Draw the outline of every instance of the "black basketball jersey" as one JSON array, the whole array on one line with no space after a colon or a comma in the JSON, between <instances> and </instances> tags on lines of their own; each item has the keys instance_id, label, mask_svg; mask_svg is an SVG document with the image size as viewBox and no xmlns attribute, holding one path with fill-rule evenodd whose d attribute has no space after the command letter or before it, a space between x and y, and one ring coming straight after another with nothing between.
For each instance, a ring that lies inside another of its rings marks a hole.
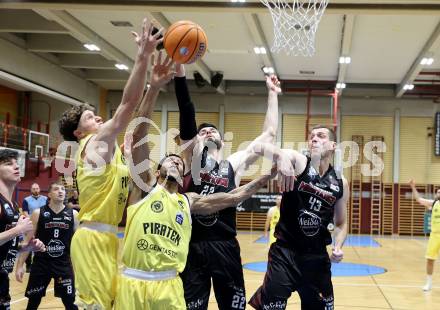
<instances>
[{"instance_id":1,"label":"black basketball jersey","mask_svg":"<svg viewBox=\"0 0 440 310\"><path fill-rule=\"evenodd\" d=\"M39 252L35 253L35 259L47 259L51 261L55 260L58 261L66 261L70 262L70 245L74 230L74 222L73 209L65 207L62 211L57 214L47 205L40 209L38 225L35 237L41 240L46 246L46 252Z\"/></svg>"},{"instance_id":2,"label":"black basketball jersey","mask_svg":"<svg viewBox=\"0 0 440 310\"><path fill-rule=\"evenodd\" d=\"M13 205L4 197L0 193L0 206L1 210L0 219L0 232L4 232L16 226L19 216L18 205L14 202L12 202ZM0 268L7 271L8 273L12 273L18 251L19 235L13 239L7 242L0 246Z\"/></svg>"},{"instance_id":3,"label":"black basketball jersey","mask_svg":"<svg viewBox=\"0 0 440 310\"><path fill-rule=\"evenodd\" d=\"M280 209L280 218L275 230L275 237L282 242L287 244L300 252L311 252L318 253L326 251L326 245L331 244L332 239L328 227L329 223L333 223L334 211L335 202L343 196L343 184L342 179L338 179L335 171L331 165L326 173L321 177L317 171L313 168L308 157L308 159L305 171L296 179L294 191L283 193Z\"/></svg>"},{"instance_id":4,"label":"black basketball jersey","mask_svg":"<svg viewBox=\"0 0 440 310\"><path fill-rule=\"evenodd\" d=\"M236 188L235 179L235 174L231 164L228 160L223 160L219 163L208 157L205 167L200 170L200 181L198 186L194 181L191 172L185 176L184 181L183 192L194 192L203 195L207 195L222 192L229 192ZM222 210L209 215L192 215L192 231L191 242L203 241L206 240L210 241L215 240L228 240L236 236L236 206L231 204L231 207ZM212 169L207 168L212 166Z\"/></svg>"}]
</instances>

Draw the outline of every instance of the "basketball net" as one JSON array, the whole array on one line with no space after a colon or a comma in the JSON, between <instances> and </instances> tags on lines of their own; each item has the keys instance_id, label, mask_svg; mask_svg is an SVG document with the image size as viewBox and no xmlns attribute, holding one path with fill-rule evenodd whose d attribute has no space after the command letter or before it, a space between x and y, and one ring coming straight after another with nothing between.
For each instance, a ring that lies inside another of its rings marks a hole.
<instances>
[{"instance_id":1,"label":"basketball net","mask_svg":"<svg viewBox=\"0 0 440 310\"><path fill-rule=\"evenodd\" d=\"M272 16L274 32L274 41L271 52L279 52L284 50L287 54L297 56L306 56L310 57L314 55L315 51L314 41L317 29L322 16L328 4L328 0L260 0L269 10Z\"/></svg>"}]
</instances>

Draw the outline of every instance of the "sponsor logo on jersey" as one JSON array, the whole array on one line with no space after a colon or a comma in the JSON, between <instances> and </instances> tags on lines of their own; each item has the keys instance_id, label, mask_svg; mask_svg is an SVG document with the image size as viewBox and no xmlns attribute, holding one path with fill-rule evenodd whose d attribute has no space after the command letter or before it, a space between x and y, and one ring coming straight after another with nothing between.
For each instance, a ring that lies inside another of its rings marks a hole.
<instances>
[{"instance_id":1,"label":"sponsor logo on jersey","mask_svg":"<svg viewBox=\"0 0 440 310\"><path fill-rule=\"evenodd\" d=\"M64 220L70 221L73 219L69 216L64 216Z\"/></svg>"},{"instance_id":2,"label":"sponsor logo on jersey","mask_svg":"<svg viewBox=\"0 0 440 310\"><path fill-rule=\"evenodd\" d=\"M330 188L335 191L337 192L341 191L340 190L339 186L332 184L330 184Z\"/></svg>"},{"instance_id":3,"label":"sponsor logo on jersey","mask_svg":"<svg viewBox=\"0 0 440 310\"><path fill-rule=\"evenodd\" d=\"M224 176L228 176L229 174L229 165L228 161L224 160L223 159L220 163L219 167L220 175Z\"/></svg>"},{"instance_id":4,"label":"sponsor logo on jersey","mask_svg":"<svg viewBox=\"0 0 440 310\"><path fill-rule=\"evenodd\" d=\"M152 201L151 207L152 211L156 213L159 213L163 211L163 205L161 201L154 201L153 203Z\"/></svg>"},{"instance_id":5,"label":"sponsor logo on jersey","mask_svg":"<svg viewBox=\"0 0 440 310\"><path fill-rule=\"evenodd\" d=\"M63 255L65 248L65 246L60 240L56 239L51 239L47 245L46 246L46 251L48 255L55 258L55 257L59 257Z\"/></svg>"},{"instance_id":6,"label":"sponsor logo on jersey","mask_svg":"<svg viewBox=\"0 0 440 310\"><path fill-rule=\"evenodd\" d=\"M227 188L229 184L229 179L226 177L220 177L216 175L212 174L214 173L201 172L200 175L202 183L203 182L215 185L221 186Z\"/></svg>"},{"instance_id":7,"label":"sponsor logo on jersey","mask_svg":"<svg viewBox=\"0 0 440 310\"><path fill-rule=\"evenodd\" d=\"M178 203L181 209L184 210L185 209L184 202L182 200L178 200Z\"/></svg>"},{"instance_id":8,"label":"sponsor logo on jersey","mask_svg":"<svg viewBox=\"0 0 440 310\"><path fill-rule=\"evenodd\" d=\"M175 219L178 224L181 225L183 224L184 217L183 213L180 212L176 214L176 219Z\"/></svg>"},{"instance_id":9,"label":"sponsor logo on jersey","mask_svg":"<svg viewBox=\"0 0 440 310\"><path fill-rule=\"evenodd\" d=\"M313 213L309 212L305 210L300 210L300 214L298 218L298 222L301 229L305 235L310 237L315 235L319 232L321 224L321 218L317 215Z\"/></svg>"},{"instance_id":10,"label":"sponsor logo on jersey","mask_svg":"<svg viewBox=\"0 0 440 310\"><path fill-rule=\"evenodd\" d=\"M5 211L7 215L8 216L12 216L14 213L13 209L11 207L8 203L5 203L4 206Z\"/></svg>"},{"instance_id":11,"label":"sponsor logo on jersey","mask_svg":"<svg viewBox=\"0 0 440 310\"><path fill-rule=\"evenodd\" d=\"M179 246L181 239L181 237L177 231L175 231L172 227L166 226L168 225L157 223L152 222L148 223L143 223L143 226L144 234L150 234L159 235L164 237L170 240L175 244Z\"/></svg>"},{"instance_id":12,"label":"sponsor logo on jersey","mask_svg":"<svg viewBox=\"0 0 440 310\"><path fill-rule=\"evenodd\" d=\"M163 253L164 254L171 257L171 258L175 258L177 256L177 252L174 251L158 245L150 243L148 243L148 241L144 239L139 239L137 243L137 248L142 251L150 250Z\"/></svg>"},{"instance_id":13,"label":"sponsor logo on jersey","mask_svg":"<svg viewBox=\"0 0 440 310\"><path fill-rule=\"evenodd\" d=\"M48 218L50 217L50 212L47 211L43 213L43 217Z\"/></svg>"},{"instance_id":14,"label":"sponsor logo on jersey","mask_svg":"<svg viewBox=\"0 0 440 310\"><path fill-rule=\"evenodd\" d=\"M274 302L270 302L267 304L263 305L263 309L266 310L270 310L285 309L286 307L287 302L285 301L276 301Z\"/></svg>"},{"instance_id":15,"label":"sponsor logo on jersey","mask_svg":"<svg viewBox=\"0 0 440 310\"><path fill-rule=\"evenodd\" d=\"M66 223L60 222L48 222L50 223L45 223L45 228L54 228L69 229L69 227L70 225Z\"/></svg>"},{"instance_id":16,"label":"sponsor logo on jersey","mask_svg":"<svg viewBox=\"0 0 440 310\"><path fill-rule=\"evenodd\" d=\"M307 183L303 181L302 180L298 188L299 191L311 194L325 201L327 204L332 205L336 202L336 197L330 192L322 189L310 183Z\"/></svg>"},{"instance_id":17,"label":"sponsor logo on jersey","mask_svg":"<svg viewBox=\"0 0 440 310\"><path fill-rule=\"evenodd\" d=\"M18 251L14 249L9 249L8 253L7 253L6 257L2 263L1 268L2 269L4 269L9 272L12 272L16 259Z\"/></svg>"}]
</instances>

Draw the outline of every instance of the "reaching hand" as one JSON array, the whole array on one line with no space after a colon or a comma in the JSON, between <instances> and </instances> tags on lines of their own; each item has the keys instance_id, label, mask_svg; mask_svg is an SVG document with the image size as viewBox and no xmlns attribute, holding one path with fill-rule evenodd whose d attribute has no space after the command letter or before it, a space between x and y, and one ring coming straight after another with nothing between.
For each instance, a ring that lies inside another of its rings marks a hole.
<instances>
[{"instance_id":1,"label":"reaching hand","mask_svg":"<svg viewBox=\"0 0 440 310\"><path fill-rule=\"evenodd\" d=\"M266 76L266 84L269 91L272 91L278 94L281 93L282 89L281 91L280 83L276 75L269 75L271 76Z\"/></svg>"},{"instance_id":2,"label":"reaching hand","mask_svg":"<svg viewBox=\"0 0 440 310\"><path fill-rule=\"evenodd\" d=\"M42 252L46 251L46 248L43 242L38 239L32 238L28 243L26 246L26 250L32 252Z\"/></svg>"},{"instance_id":3,"label":"reaching hand","mask_svg":"<svg viewBox=\"0 0 440 310\"><path fill-rule=\"evenodd\" d=\"M294 183L296 179L295 176L295 172L292 163L290 159L287 155L281 153L277 161L278 175L278 182L281 193L282 192L292 191L294 188Z\"/></svg>"},{"instance_id":4,"label":"reaching hand","mask_svg":"<svg viewBox=\"0 0 440 310\"><path fill-rule=\"evenodd\" d=\"M151 87L161 88L167 84L171 79L175 73L171 68L174 63L168 55L162 62L162 51L159 52L156 58L152 54L152 60L153 66L151 79L150 83Z\"/></svg>"},{"instance_id":5,"label":"reaching hand","mask_svg":"<svg viewBox=\"0 0 440 310\"><path fill-rule=\"evenodd\" d=\"M162 42L164 38L159 38L164 28L159 29L156 34L152 35L152 32L154 27L148 19L144 17L142 28L142 32L143 33L139 34L133 31L131 32L138 47L138 55L147 56L152 54L155 50L158 44Z\"/></svg>"},{"instance_id":6,"label":"reaching hand","mask_svg":"<svg viewBox=\"0 0 440 310\"><path fill-rule=\"evenodd\" d=\"M333 247L335 248L332 249L332 253L330 258L332 262L338 263L342 261L344 253L343 253L342 249Z\"/></svg>"},{"instance_id":7,"label":"reaching hand","mask_svg":"<svg viewBox=\"0 0 440 310\"><path fill-rule=\"evenodd\" d=\"M409 182L409 186L410 184L411 188L414 188L416 184L414 180L415 179L410 179Z\"/></svg>"},{"instance_id":8,"label":"reaching hand","mask_svg":"<svg viewBox=\"0 0 440 310\"><path fill-rule=\"evenodd\" d=\"M22 215L18 220L17 224L16 226L20 233L21 234L25 234L33 230L33 226L32 222L29 217L26 217Z\"/></svg>"},{"instance_id":9,"label":"reaching hand","mask_svg":"<svg viewBox=\"0 0 440 310\"><path fill-rule=\"evenodd\" d=\"M25 271L24 272L24 267L22 264L21 266L17 266L15 273L16 280L21 283L23 282L23 278Z\"/></svg>"}]
</instances>

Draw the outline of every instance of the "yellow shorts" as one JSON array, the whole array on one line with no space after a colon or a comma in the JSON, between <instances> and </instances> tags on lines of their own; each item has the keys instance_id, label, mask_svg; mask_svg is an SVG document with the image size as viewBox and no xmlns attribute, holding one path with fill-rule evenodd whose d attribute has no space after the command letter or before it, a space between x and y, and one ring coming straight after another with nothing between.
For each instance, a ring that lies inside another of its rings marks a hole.
<instances>
[{"instance_id":1,"label":"yellow shorts","mask_svg":"<svg viewBox=\"0 0 440 310\"><path fill-rule=\"evenodd\" d=\"M440 251L440 233L431 233L430 237L428 242L427 249L425 257L428 259L435 260L437 259Z\"/></svg>"},{"instance_id":2,"label":"yellow shorts","mask_svg":"<svg viewBox=\"0 0 440 310\"><path fill-rule=\"evenodd\" d=\"M115 303L115 310L185 310L186 306L182 281L179 275L172 279L155 281L135 279L124 275L120 275Z\"/></svg>"},{"instance_id":3,"label":"yellow shorts","mask_svg":"<svg viewBox=\"0 0 440 310\"><path fill-rule=\"evenodd\" d=\"M118 249L118 240L116 235L112 233L98 231L85 228L79 228L75 233L72 239L71 246L71 257L75 275L76 298L75 303L82 308L89 309L111 309L115 297L118 271L117 261Z\"/></svg>"}]
</instances>

